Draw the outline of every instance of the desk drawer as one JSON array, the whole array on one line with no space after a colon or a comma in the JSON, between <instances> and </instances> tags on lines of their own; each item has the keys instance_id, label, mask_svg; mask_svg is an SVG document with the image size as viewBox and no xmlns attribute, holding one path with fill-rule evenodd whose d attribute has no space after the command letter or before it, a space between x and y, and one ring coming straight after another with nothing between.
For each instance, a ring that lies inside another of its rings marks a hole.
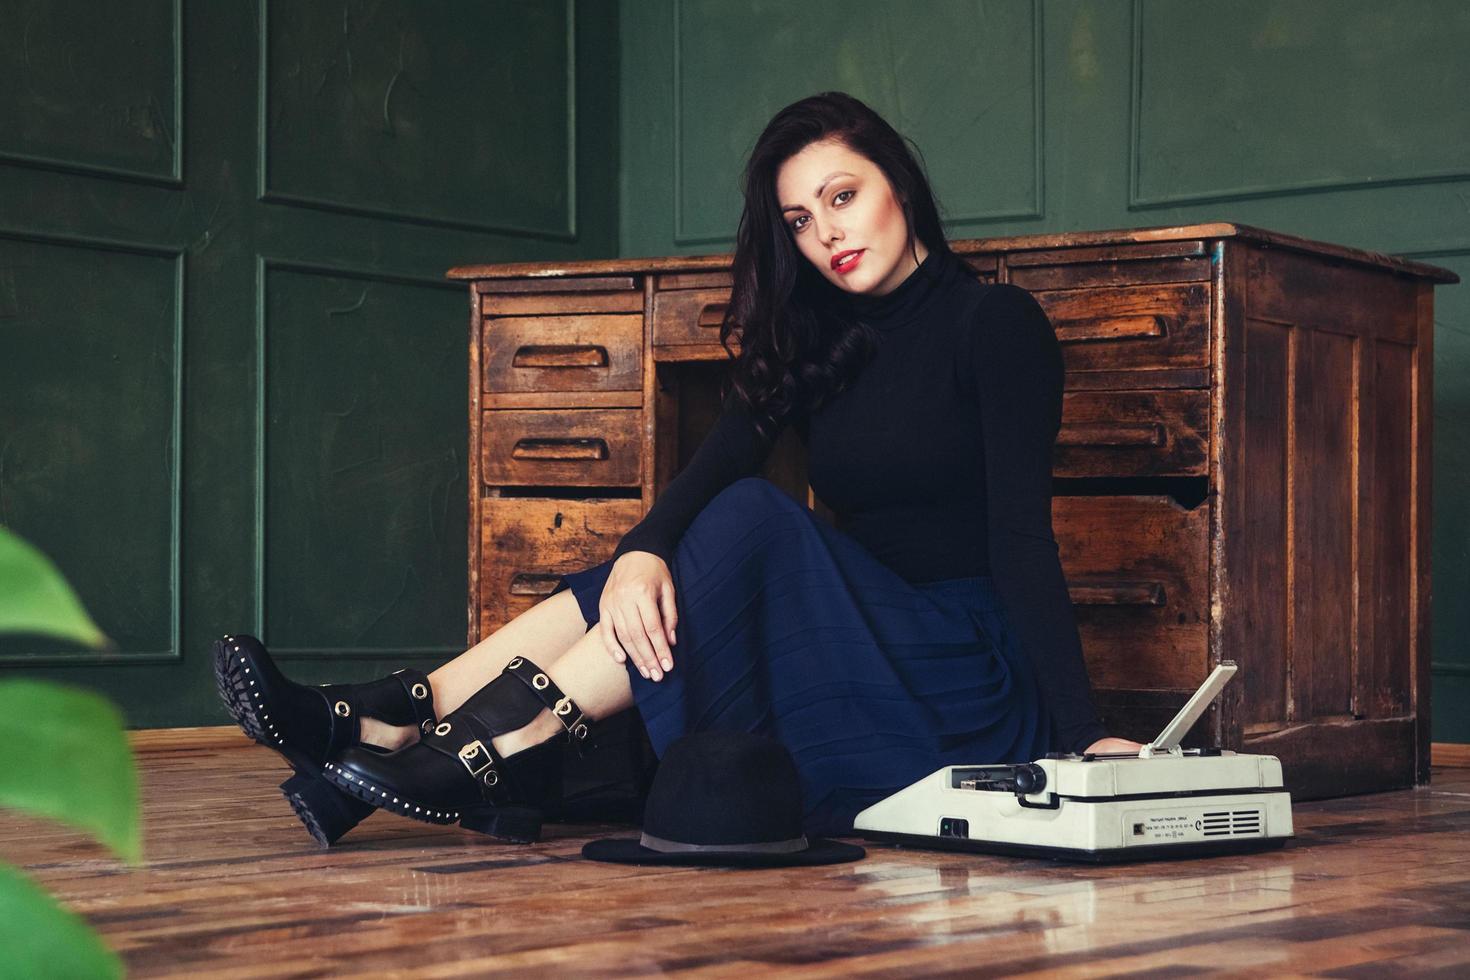
<instances>
[{"instance_id":1,"label":"desk drawer","mask_svg":"<svg viewBox=\"0 0 1470 980\"><path fill-rule=\"evenodd\" d=\"M560 575L592 566L609 558L624 533L641 519L643 508L639 499L560 499L500 497L484 499L481 523L478 609L479 637L484 637L550 595Z\"/></svg>"},{"instance_id":2,"label":"desk drawer","mask_svg":"<svg viewBox=\"0 0 1470 980\"><path fill-rule=\"evenodd\" d=\"M490 394L603 392L607 391L639 392L641 402L643 341L641 314L585 314L525 317L486 317L482 337L483 391Z\"/></svg>"},{"instance_id":3,"label":"desk drawer","mask_svg":"<svg viewBox=\"0 0 1470 980\"><path fill-rule=\"evenodd\" d=\"M653 308L652 343L660 346L698 344L719 344L719 331L730 296L730 289L726 288L668 290L654 295Z\"/></svg>"},{"instance_id":4,"label":"desk drawer","mask_svg":"<svg viewBox=\"0 0 1470 980\"><path fill-rule=\"evenodd\" d=\"M1210 284L1201 282L1101 286L1075 289L1038 291L1033 294L1046 311L1061 343L1068 376L1091 372L1150 371L1209 367L1210 361Z\"/></svg>"},{"instance_id":5,"label":"desk drawer","mask_svg":"<svg viewBox=\"0 0 1470 980\"><path fill-rule=\"evenodd\" d=\"M1170 389L1147 391L1077 391L1064 394L1062 420L1054 451L1054 473L1060 477L1132 477L1208 475L1208 456L1210 393L1206 390Z\"/></svg>"},{"instance_id":6,"label":"desk drawer","mask_svg":"<svg viewBox=\"0 0 1470 980\"><path fill-rule=\"evenodd\" d=\"M1203 679L1208 658L1208 505L1185 509L1168 496L1126 496L1080 497L1053 497L1053 527L1093 686L1129 690L1178 690L1194 688Z\"/></svg>"},{"instance_id":7,"label":"desk drawer","mask_svg":"<svg viewBox=\"0 0 1470 980\"><path fill-rule=\"evenodd\" d=\"M637 409L552 409L542 410L494 409L482 413L482 480L488 485L607 486L639 486L641 479L642 428L643 412Z\"/></svg>"},{"instance_id":8,"label":"desk drawer","mask_svg":"<svg viewBox=\"0 0 1470 980\"><path fill-rule=\"evenodd\" d=\"M1006 259L1009 280L1033 292L1041 291L1171 282L1208 281L1212 276L1211 258L1204 240L1144 242L1096 247L1079 247L1011 253Z\"/></svg>"}]
</instances>

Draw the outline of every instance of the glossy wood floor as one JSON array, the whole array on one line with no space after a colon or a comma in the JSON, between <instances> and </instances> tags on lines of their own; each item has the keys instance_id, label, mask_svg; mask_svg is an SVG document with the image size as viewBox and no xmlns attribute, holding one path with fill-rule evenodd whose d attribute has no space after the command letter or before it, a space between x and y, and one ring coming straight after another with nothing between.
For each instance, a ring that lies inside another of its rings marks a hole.
<instances>
[{"instance_id":1,"label":"glossy wood floor","mask_svg":"<svg viewBox=\"0 0 1470 980\"><path fill-rule=\"evenodd\" d=\"M1470 769L1437 769L1434 788L1296 806L1298 836L1285 850L1252 856L1100 868L870 846L866 860L846 865L759 871L648 868L584 862L578 849L589 836L629 834L629 827L552 826L540 844L521 847L377 813L329 851L314 845L275 790L284 775L274 755L241 740L239 748L171 748L139 755L144 783L147 866L128 871L85 838L38 821L0 814L0 856L19 864L91 921L123 955L133 976L243 977L349 975L472 976L684 974L710 976L1152 975L1470 976Z\"/></svg>"}]
</instances>

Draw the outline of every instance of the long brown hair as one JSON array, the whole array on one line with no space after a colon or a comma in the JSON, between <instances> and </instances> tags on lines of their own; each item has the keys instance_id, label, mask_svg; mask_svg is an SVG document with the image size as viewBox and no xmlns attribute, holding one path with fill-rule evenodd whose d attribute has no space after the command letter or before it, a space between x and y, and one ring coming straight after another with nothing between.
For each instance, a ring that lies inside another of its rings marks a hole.
<instances>
[{"instance_id":1,"label":"long brown hair","mask_svg":"<svg viewBox=\"0 0 1470 980\"><path fill-rule=\"evenodd\" d=\"M849 384L875 351L871 329L849 316L841 304L843 292L826 280L799 251L781 211L775 188L777 171L786 161L812 143L833 140L870 159L886 176L903 209L910 235L910 248L917 262L916 239L931 252L951 252L918 149L866 104L843 92L831 91L809 96L778 111L759 136L743 171L744 203L732 265L733 290L720 330L721 343L735 361L730 378L731 386L767 436L784 420L817 407ZM735 355L729 338L737 335L742 349Z\"/></svg>"}]
</instances>

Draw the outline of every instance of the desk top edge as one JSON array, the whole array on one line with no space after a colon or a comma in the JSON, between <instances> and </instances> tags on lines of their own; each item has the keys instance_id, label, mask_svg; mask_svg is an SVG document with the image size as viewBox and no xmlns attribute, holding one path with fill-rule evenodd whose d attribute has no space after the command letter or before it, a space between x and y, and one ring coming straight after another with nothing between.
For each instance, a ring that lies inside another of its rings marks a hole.
<instances>
[{"instance_id":1,"label":"desk top edge","mask_svg":"<svg viewBox=\"0 0 1470 980\"><path fill-rule=\"evenodd\" d=\"M1366 250L1313 240L1236 223L1218 222L1210 223L983 238L952 239L950 244L959 254L989 253L1180 240L1235 238L1343 259L1445 284L1460 283L1460 277L1449 269ZM730 268L732 253L706 254L562 261L550 260L466 265L449 268L445 277L458 280L545 278L596 275L720 271Z\"/></svg>"}]
</instances>

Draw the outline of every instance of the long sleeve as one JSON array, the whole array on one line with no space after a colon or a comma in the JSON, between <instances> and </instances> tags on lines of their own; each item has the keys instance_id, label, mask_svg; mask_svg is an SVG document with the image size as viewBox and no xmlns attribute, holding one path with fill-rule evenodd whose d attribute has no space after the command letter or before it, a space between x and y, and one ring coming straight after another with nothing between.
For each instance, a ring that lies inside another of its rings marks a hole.
<instances>
[{"instance_id":1,"label":"long sleeve","mask_svg":"<svg viewBox=\"0 0 1470 980\"><path fill-rule=\"evenodd\" d=\"M983 434L988 548L992 575L1021 644L1032 661L1052 718L1054 746L1078 752L1106 734L1095 710L1076 621L1059 558L1051 520L1053 446L1060 427L1064 368L1060 344L1045 311L1027 291L1011 284L997 284L981 301L977 322L968 325L971 337L969 369L975 384Z\"/></svg>"},{"instance_id":2,"label":"long sleeve","mask_svg":"<svg viewBox=\"0 0 1470 980\"><path fill-rule=\"evenodd\" d=\"M720 416L687 465L667 486L641 521L621 538L612 559L633 550L649 552L668 562L685 531L705 505L723 489L741 477L755 474L767 457L779 431L769 439L762 437L749 413L732 388L724 400Z\"/></svg>"}]
</instances>

